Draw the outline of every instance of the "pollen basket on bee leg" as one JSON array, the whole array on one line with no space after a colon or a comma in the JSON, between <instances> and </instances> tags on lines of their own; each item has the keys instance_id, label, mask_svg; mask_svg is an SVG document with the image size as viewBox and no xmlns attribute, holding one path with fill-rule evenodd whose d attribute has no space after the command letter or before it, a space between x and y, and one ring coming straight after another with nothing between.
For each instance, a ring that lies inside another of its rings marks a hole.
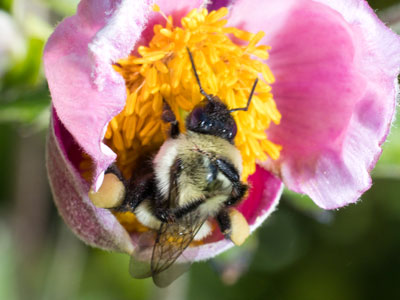
<instances>
[{"instance_id":1,"label":"pollen basket on bee leg","mask_svg":"<svg viewBox=\"0 0 400 300\"><path fill-rule=\"evenodd\" d=\"M125 193L126 193L124 185L115 174L107 173L109 174L105 174L103 182L97 192L92 189L88 193L89 198L96 207L105 208L112 208L117 207L122 204L125 197Z\"/></svg>"}]
</instances>

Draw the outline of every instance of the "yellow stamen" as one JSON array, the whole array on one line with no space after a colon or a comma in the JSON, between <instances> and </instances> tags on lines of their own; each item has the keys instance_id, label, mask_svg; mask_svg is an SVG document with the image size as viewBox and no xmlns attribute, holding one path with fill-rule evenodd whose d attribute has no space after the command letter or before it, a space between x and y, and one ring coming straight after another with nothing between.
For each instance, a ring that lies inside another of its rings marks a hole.
<instances>
[{"instance_id":1,"label":"yellow stamen","mask_svg":"<svg viewBox=\"0 0 400 300\"><path fill-rule=\"evenodd\" d=\"M263 161L269 158L278 159L281 148L267 139L266 131L271 123L279 124L281 116L273 100L270 84L276 81L269 67L262 61L255 59L257 57L264 60L268 58L269 45L257 45L264 36L264 32L251 33L232 27L225 27L227 20L223 19L228 13L228 9L224 8L208 13L206 9L190 11L181 21L181 27L175 27L171 16L165 17L156 4L153 10L161 13L167 21L165 27L158 24L154 26L154 36L148 45L138 47L138 56L133 55L120 60L114 67L125 79L128 94L125 109L111 121L105 136L105 141L117 154L117 164L127 178L131 177L139 160L148 153L156 151L166 139L166 126L161 119L163 99L169 104L184 131L184 118L203 97L201 94L191 66L186 48L190 49L193 54L195 65L203 87L207 93L216 95L231 109L245 106L255 79L260 78L248 111L237 111L232 114L238 126L238 133L234 141L243 156L243 168L242 179L246 180L255 170L256 161ZM122 223L132 223L132 215L118 214ZM231 40L231 36L242 41L238 43Z\"/></svg>"}]
</instances>

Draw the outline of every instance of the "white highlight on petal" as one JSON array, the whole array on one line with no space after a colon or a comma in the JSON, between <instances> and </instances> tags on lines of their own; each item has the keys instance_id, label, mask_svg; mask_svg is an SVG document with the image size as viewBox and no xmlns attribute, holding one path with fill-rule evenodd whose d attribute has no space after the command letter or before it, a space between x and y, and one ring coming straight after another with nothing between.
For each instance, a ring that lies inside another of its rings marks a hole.
<instances>
[{"instance_id":1,"label":"white highlight on petal","mask_svg":"<svg viewBox=\"0 0 400 300\"><path fill-rule=\"evenodd\" d=\"M107 131L108 127L108 126L110 122L107 122L103 129L101 139L103 140Z\"/></svg>"},{"instance_id":2,"label":"white highlight on petal","mask_svg":"<svg viewBox=\"0 0 400 300\"><path fill-rule=\"evenodd\" d=\"M103 154L107 155L108 156L114 156L115 154L112 150L112 149L102 142L100 144L100 148Z\"/></svg>"},{"instance_id":3,"label":"white highlight on petal","mask_svg":"<svg viewBox=\"0 0 400 300\"><path fill-rule=\"evenodd\" d=\"M277 200L272 202L272 205L268 208L268 212L258 216L252 225L250 225L250 231L251 233L257 229L271 214L275 211L280 199L284 189L284 185L282 184L279 190L276 195L275 199L277 199Z\"/></svg>"},{"instance_id":4,"label":"white highlight on petal","mask_svg":"<svg viewBox=\"0 0 400 300\"><path fill-rule=\"evenodd\" d=\"M98 178L96 180L94 188L94 191L97 192L100 188L104 180L104 177L105 173L103 170L103 172L99 174Z\"/></svg>"}]
</instances>

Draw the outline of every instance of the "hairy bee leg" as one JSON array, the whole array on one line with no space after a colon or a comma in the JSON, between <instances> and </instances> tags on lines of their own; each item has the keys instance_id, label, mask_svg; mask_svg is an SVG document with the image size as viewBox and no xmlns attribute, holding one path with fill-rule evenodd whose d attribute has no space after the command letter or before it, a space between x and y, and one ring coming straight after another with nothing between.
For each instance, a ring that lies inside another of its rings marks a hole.
<instances>
[{"instance_id":1,"label":"hairy bee leg","mask_svg":"<svg viewBox=\"0 0 400 300\"><path fill-rule=\"evenodd\" d=\"M223 159L216 159L214 162L218 168L232 183L236 183L240 182L240 176L238 172L234 166L229 162Z\"/></svg>"},{"instance_id":2,"label":"hairy bee leg","mask_svg":"<svg viewBox=\"0 0 400 300\"><path fill-rule=\"evenodd\" d=\"M138 206L142 201L146 199L150 199L154 198L154 193L156 189L154 175L155 174L149 173L134 180L129 184L129 188L127 191L124 201L120 207L116 208L116 210L121 211L129 211L134 212Z\"/></svg>"},{"instance_id":3,"label":"hairy bee leg","mask_svg":"<svg viewBox=\"0 0 400 300\"><path fill-rule=\"evenodd\" d=\"M218 224L222 233L226 238L230 239L231 229L231 220L227 209L222 209L218 214L216 217Z\"/></svg>"},{"instance_id":4,"label":"hairy bee leg","mask_svg":"<svg viewBox=\"0 0 400 300\"><path fill-rule=\"evenodd\" d=\"M164 100L163 111L162 116L162 120L167 123L170 123L171 125L170 129L169 130L169 136L174 139L178 137L180 133L179 127L179 123L176 119L176 117L168 103Z\"/></svg>"},{"instance_id":5,"label":"hairy bee leg","mask_svg":"<svg viewBox=\"0 0 400 300\"><path fill-rule=\"evenodd\" d=\"M154 216L159 220L162 222L166 223L170 223L175 222L175 217L174 215L169 209L160 207L154 207L153 210Z\"/></svg>"},{"instance_id":6,"label":"hairy bee leg","mask_svg":"<svg viewBox=\"0 0 400 300\"><path fill-rule=\"evenodd\" d=\"M177 220L194 211L203 203L204 203L204 199L200 199L193 201L189 204L181 207L174 208L174 209L158 207L157 206L153 208L153 211L155 215L160 221L168 223L169 222L174 222Z\"/></svg>"},{"instance_id":7,"label":"hairy bee leg","mask_svg":"<svg viewBox=\"0 0 400 300\"><path fill-rule=\"evenodd\" d=\"M177 209L172 209L171 212L175 217L175 218L179 218L178 219L191 212L197 209L204 201L203 199L199 199L194 201L184 206L176 208Z\"/></svg>"},{"instance_id":8,"label":"hairy bee leg","mask_svg":"<svg viewBox=\"0 0 400 300\"><path fill-rule=\"evenodd\" d=\"M237 182L239 183L233 183L232 191L230 196L229 196L228 200L224 201L227 206L231 206L236 204L241 200L242 200L248 190L249 186L248 185L241 182Z\"/></svg>"},{"instance_id":9,"label":"hairy bee leg","mask_svg":"<svg viewBox=\"0 0 400 300\"><path fill-rule=\"evenodd\" d=\"M240 177L236 169L231 163L226 161L227 160L220 159L216 159L214 163L215 163L217 167L232 183L232 191L230 196L226 202L225 203L226 205L231 206L237 203L243 198L246 193L248 189L248 185L245 184L240 181Z\"/></svg>"}]
</instances>

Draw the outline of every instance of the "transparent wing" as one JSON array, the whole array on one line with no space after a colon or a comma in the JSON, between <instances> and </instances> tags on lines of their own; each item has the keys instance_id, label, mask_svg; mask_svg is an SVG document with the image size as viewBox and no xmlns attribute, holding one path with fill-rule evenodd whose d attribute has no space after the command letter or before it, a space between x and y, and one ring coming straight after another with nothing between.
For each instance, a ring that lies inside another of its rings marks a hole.
<instances>
[{"instance_id":1,"label":"transparent wing","mask_svg":"<svg viewBox=\"0 0 400 300\"><path fill-rule=\"evenodd\" d=\"M169 285L190 268L191 262L179 263L175 263L179 256L183 255L184 250L188 247L199 230L206 220L206 218L200 218L196 212L192 212L182 217L177 222L163 223L158 231L156 237L152 231L142 233L138 241L138 245L131 257L130 264L130 273L133 278L139 279L152 277L155 284L160 287L165 287Z\"/></svg>"},{"instance_id":2,"label":"transparent wing","mask_svg":"<svg viewBox=\"0 0 400 300\"><path fill-rule=\"evenodd\" d=\"M137 241L137 246L131 257L130 261L129 272L130 270L130 275L134 278L140 279L150 277L152 276L151 265L151 258L155 242L155 236L154 232L149 231L149 232L142 233Z\"/></svg>"},{"instance_id":3,"label":"transparent wing","mask_svg":"<svg viewBox=\"0 0 400 300\"><path fill-rule=\"evenodd\" d=\"M154 283L160 287L164 287L168 285L186 271L187 271L191 264L190 262L186 263L174 263L189 245L206 220L207 218L201 218L196 211L185 215L176 222L170 223L163 223L158 231L152 254L151 265L151 270Z\"/></svg>"},{"instance_id":4,"label":"transparent wing","mask_svg":"<svg viewBox=\"0 0 400 300\"><path fill-rule=\"evenodd\" d=\"M155 285L161 288L167 287L168 286L174 281L177 279L187 271L190 269L191 263L189 262L185 262L187 263L175 263L165 270L159 273L153 275L153 281Z\"/></svg>"}]
</instances>

